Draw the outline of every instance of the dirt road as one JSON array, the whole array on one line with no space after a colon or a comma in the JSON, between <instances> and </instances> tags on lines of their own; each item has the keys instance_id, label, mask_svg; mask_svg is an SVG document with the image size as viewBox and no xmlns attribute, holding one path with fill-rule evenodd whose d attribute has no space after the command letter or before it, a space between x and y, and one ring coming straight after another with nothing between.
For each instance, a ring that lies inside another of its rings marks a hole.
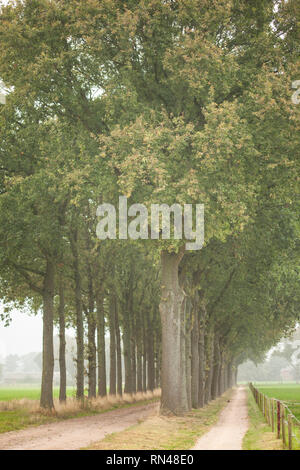
<instances>
[{"instance_id":1,"label":"dirt road","mask_svg":"<svg viewBox=\"0 0 300 470\"><path fill-rule=\"evenodd\" d=\"M93 443L102 439L108 434L121 431L128 427L137 423L141 420L158 413L159 403L140 406L134 406L87 417L66 420L23 430L4 433L0 435L0 450L75 450L86 447Z\"/></svg>"},{"instance_id":2,"label":"dirt road","mask_svg":"<svg viewBox=\"0 0 300 470\"><path fill-rule=\"evenodd\" d=\"M246 388L239 387L234 393L225 409L221 412L219 420L217 424L211 428L211 430L200 438L197 442L193 450L242 450L242 440L248 428L247 394Z\"/></svg>"}]
</instances>

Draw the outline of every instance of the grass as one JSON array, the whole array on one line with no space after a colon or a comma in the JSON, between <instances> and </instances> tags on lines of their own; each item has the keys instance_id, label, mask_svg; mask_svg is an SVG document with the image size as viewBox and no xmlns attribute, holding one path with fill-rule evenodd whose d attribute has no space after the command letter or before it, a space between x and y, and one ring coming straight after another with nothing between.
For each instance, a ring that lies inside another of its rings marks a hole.
<instances>
[{"instance_id":1,"label":"grass","mask_svg":"<svg viewBox=\"0 0 300 470\"><path fill-rule=\"evenodd\" d=\"M98 397L94 399L84 400L84 402L79 401L74 398L69 398L65 404L60 404L56 398L55 403L55 410L47 411L40 409L38 400L34 400L26 398L20 399L16 399L12 398L6 401L0 401L0 433L23 429L31 426L35 426L65 419L75 418L103 413L114 409L137 405L141 405L157 401L160 395L160 390L155 390L154 392L138 393L134 395L110 396L103 398Z\"/></svg>"},{"instance_id":2,"label":"grass","mask_svg":"<svg viewBox=\"0 0 300 470\"><path fill-rule=\"evenodd\" d=\"M300 389L300 384L260 384L255 386L264 394L269 397L278 399L287 402L288 406L296 418L300 420ZM294 405L295 402L299 404L299 405Z\"/></svg>"},{"instance_id":3,"label":"grass","mask_svg":"<svg viewBox=\"0 0 300 470\"><path fill-rule=\"evenodd\" d=\"M208 431L210 427L216 423L220 413L226 404L232 392L228 391L221 397L201 409L193 410L182 417L175 417L157 416L146 419L144 422L133 426L121 432L111 434L99 442L92 445L87 449L98 450L187 450L193 447L199 437Z\"/></svg>"},{"instance_id":4,"label":"grass","mask_svg":"<svg viewBox=\"0 0 300 470\"><path fill-rule=\"evenodd\" d=\"M31 426L35 426L55 421L56 419L53 417L46 416L33 414L29 411L25 409L19 409L21 410L1 411L0 414L0 433L12 431L16 431Z\"/></svg>"},{"instance_id":5,"label":"grass","mask_svg":"<svg viewBox=\"0 0 300 470\"><path fill-rule=\"evenodd\" d=\"M0 387L0 401L9 401L21 399L40 400L40 386L32 387L28 387L24 386L22 387L16 387L4 388ZM75 395L75 389L72 387L67 387L67 396L71 397ZM59 398L59 388L54 386L53 393L55 398Z\"/></svg>"},{"instance_id":6,"label":"grass","mask_svg":"<svg viewBox=\"0 0 300 470\"><path fill-rule=\"evenodd\" d=\"M244 437L242 446L243 450L283 450L283 446L282 441L277 439L271 428L267 425L263 416L256 403L252 394L250 390L248 390L248 404L249 426L248 430Z\"/></svg>"}]
</instances>

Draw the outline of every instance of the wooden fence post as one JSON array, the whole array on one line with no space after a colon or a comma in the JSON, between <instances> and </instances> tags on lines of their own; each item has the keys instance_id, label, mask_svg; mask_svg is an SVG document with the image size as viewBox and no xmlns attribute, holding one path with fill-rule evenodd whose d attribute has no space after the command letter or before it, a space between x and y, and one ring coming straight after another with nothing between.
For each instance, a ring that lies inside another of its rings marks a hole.
<instances>
[{"instance_id":1,"label":"wooden fence post","mask_svg":"<svg viewBox=\"0 0 300 470\"><path fill-rule=\"evenodd\" d=\"M290 413L288 416L288 449L291 450L292 450L292 417Z\"/></svg>"},{"instance_id":2,"label":"wooden fence post","mask_svg":"<svg viewBox=\"0 0 300 470\"><path fill-rule=\"evenodd\" d=\"M271 418L272 432L274 432L274 427L275 429L274 422L274 399L271 399Z\"/></svg>"},{"instance_id":3,"label":"wooden fence post","mask_svg":"<svg viewBox=\"0 0 300 470\"><path fill-rule=\"evenodd\" d=\"M282 414L281 412L282 420L282 438L284 446L286 446L286 437L285 420L285 406L282 406Z\"/></svg>"},{"instance_id":4,"label":"wooden fence post","mask_svg":"<svg viewBox=\"0 0 300 470\"><path fill-rule=\"evenodd\" d=\"M277 438L280 439L280 426L281 428L280 423L281 423L280 402L281 401L277 400Z\"/></svg>"}]
</instances>

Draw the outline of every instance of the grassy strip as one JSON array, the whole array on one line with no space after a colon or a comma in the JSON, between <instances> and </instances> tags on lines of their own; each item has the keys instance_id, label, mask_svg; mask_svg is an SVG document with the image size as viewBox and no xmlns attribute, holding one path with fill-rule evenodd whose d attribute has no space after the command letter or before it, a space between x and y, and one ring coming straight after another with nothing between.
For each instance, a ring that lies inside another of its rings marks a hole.
<instances>
[{"instance_id":1,"label":"grassy strip","mask_svg":"<svg viewBox=\"0 0 300 470\"><path fill-rule=\"evenodd\" d=\"M193 410L182 417L175 417L157 416L146 419L144 422L133 426L121 432L111 434L99 442L92 445L87 449L100 450L188 450L194 446L198 438L208 431L210 427L218 421L219 414L226 404L232 392L228 391L221 397L201 409Z\"/></svg>"},{"instance_id":2,"label":"grassy strip","mask_svg":"<svg viewBox=\"0 0 300 470\"><path fill-rule=\"evenodd\" d=\"M24 387L12 387L8 388L0 387L0 401L8 401L24 399L36 400L40 400L40 386L32 387L26 386L28 387L22 386ZM73 387L67 387L67 397L76 397L76 389ZM59 398L59 387L53 387L53 394L54 398Z\"/></svg>"},{"instance_id":3,"label":"grassy strip","mask_svg":"<svg viewBox=\"0 0 300 470\"><path fill-rule=\"evenodd\" d=\"M55 412L43 412L39 410L34 410L26 409L26 407L16 409L0 411L0 433L2 433L24 429L30 427L42 425L67 419L77 418L105 413L116 409L132 407L133 406L142 406L156 402L160 399L156 396L153 398L146 399L133 402L124 402L108 403L107 407L100 409L96 409L90 406L88 402L81 408L79 404L72 409L68 409L66 412L59 414Z\"/></svg>"},{"instance_id":4,"label":"grassy strip","mask_svg":"<svg viewBox=\"0 0 300 470\"><path fill-rule=\"evenodd\" d=\"M243 439L243 450L283 450L283 446L282 441L277 439L275 433L273 433L271 428L266 423L264 418L256 403L250 390L248 390L248 404L249 424L249 428Z\"/></svg>"},{"instance_id":5,"label":"grassy strip","mask_svg":"<svg viewBox=\"0 0 300 470\"><path fill-rule=\"evenodd\" d=\"M40 425L58 420L53 417L38 415L34 414L27 410L18 409L20 410L4 411L0 411L0 433L3 433L11 431L15 431L23 429L27 427Z\"/></svg>"}]
</instances>

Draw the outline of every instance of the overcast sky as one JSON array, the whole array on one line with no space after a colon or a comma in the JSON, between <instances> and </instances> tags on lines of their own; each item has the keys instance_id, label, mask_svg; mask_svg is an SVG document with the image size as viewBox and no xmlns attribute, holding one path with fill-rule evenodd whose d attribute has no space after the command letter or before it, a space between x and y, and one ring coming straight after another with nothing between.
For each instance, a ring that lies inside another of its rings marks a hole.
<instances>
[{"instance_id":1,"label":"overcast sky","mask_svg":"<svg viewBox=\"0 0 300 470\"><path fill-rule=\"evenodd\" d=\"M30 316L14 310L11 315L12 319L10 326L4 328L4 323L0 321L0 356L4 356L10 354L25 354L29 352L42 350L42 321L41 316Z\"/></svg>"},{"instance_id":2,"label":"overcast sky","mask_svg":"<svg viewBox=\"0 0 300 470\"><path fill-rule=\"evenodd\" d=\"M37 352L42 351L42 321L41 314L36 316L23 313L14 310L11 314L12 321L9 327L4 327L4 323L0 321L0 358L2 358L9 354L15 354L22 355L31 352ZM74 336L74 330L67 330L67 334L70 336ZM58 333L56 328L54 334Z\"/></svg>"}]
</instances>

